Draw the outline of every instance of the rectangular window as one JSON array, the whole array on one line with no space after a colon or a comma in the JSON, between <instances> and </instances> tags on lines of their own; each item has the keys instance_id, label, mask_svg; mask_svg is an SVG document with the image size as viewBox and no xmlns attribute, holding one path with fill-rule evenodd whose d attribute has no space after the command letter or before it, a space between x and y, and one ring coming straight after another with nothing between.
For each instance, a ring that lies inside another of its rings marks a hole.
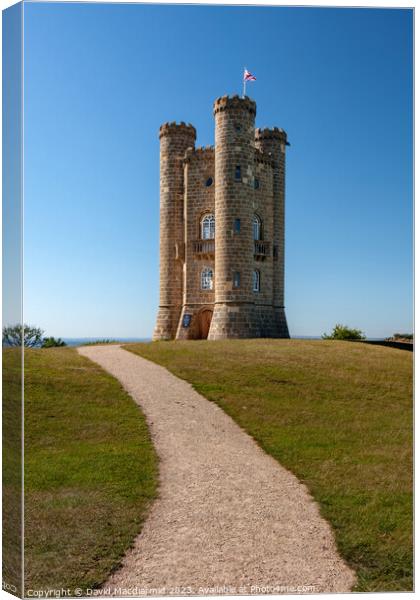
<instances>
[{"instance_id":1,"label":"rectangular window","mask_svg":"<svg viewBox=\"0 0 420 600\"><path fill-rule=\"evenodd\" d=\"M256 271L253 271L253 291L255 292L259 292L260 290L260 273L258 270L254 270Z\"/></svg>"},{"instance_id":2,"label":"rectangular window","mask_svg":"<svg viewBox=\"0 0 420 600\"><path fill-rule=\"evenodd\" d=\"M202 270L201 275L201 289L204 290L212 290L213 288L213 271L210 267L206 267Z\"/></svg>"},{"instance_id":3,"label":"rectangular window","mask_svg":"<svg viewBox=\"0 0 420 600\"><path fill-rule=\"evenodd\" d=\"M241 165L240 167L239 165L235 167L235 180L240 181L241 179Z\"/></svg>"},{"instance_id":4,"label":"rectangular window","mask_svg":"<svg viewBox=\"0 0 420 600\"><path fill-rule=\"evenodd\" d=\"M235 272L234 274L233 283L233 287L235 288L239 288L240 286L240 272Z\"/></svg>"},{"instance_id":5,"label":"rectangular window","mask_svg":"<svg viewBox=\"0 0 420 600\"><path fill-rule=\"evenodd\" d=\"M234 222L234 232L236 233L240 233L241 223L240 218L236 218Z\"/></svg>"}]
</instances>

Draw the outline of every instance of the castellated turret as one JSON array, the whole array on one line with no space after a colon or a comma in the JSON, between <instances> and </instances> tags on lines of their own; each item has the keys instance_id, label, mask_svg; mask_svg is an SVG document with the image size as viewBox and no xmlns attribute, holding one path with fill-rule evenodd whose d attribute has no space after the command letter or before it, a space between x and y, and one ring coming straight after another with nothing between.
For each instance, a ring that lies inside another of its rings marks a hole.
<instances>
[{"instance_id":1,"label":"castellated turret","mask_svg":"<svg viewBox=\"0 0 420 600\"><path fill-rule=\"evenodd\" d=\"M182 123L166 123L161 126L159 134L160 140L160 303L155 332L155 337L159 339L173 339L176 333L182 304L183 282L184 236L184 177L183 160L186 150L195 145L196 131L193 126Z\"/></svg>"},{"instance_id":2,"label":"castellated turret","mask_svg":"<svg viewBox=\"0 0 420 600\"><path fill-rule=\"evenodd\" d=\"M164 124L160 129L161 152L160 157L160 303L154 339L214 339L264 337L289 337L284 308L284 213L286 133L281 129L255 129L256 103L249 98L223 96L214 102L215 132L215 147L195 148L196 131L191 125L171 123Z\"/></svg>"},{"instance_id":3,"label":"castellated turret","mask_svg":"<svg viewBox=\"0 0 420 600\"><path fill-rule=\"evenodd\" d=\"M288 146L287 133L283 130L276 127L272 129L255 129L255 147L262 152L264 156L270 157L272 161L273 183L273 303L274 313L273 317L274 337L289 337L284 308L284 277L285 255L285 160L286 146Z\"/></svg>"}]
</instances>

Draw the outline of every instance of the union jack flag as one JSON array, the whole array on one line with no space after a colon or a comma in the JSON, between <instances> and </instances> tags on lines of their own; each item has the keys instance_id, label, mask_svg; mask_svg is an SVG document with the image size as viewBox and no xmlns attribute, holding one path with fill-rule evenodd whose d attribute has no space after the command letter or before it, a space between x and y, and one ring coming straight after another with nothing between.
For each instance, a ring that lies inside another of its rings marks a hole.
<instances>
[{"instance_id":1,"label":"union jack flag","mask_svg":"<svg viewBox=\"0 0 420 600\"><path fill-rule=\"evenodd\" d=\"M244 74L243 78L244 82L247 81L255 81L256 79L256 77L246 69L244 69Z\"/></svg>"}]
</instances>

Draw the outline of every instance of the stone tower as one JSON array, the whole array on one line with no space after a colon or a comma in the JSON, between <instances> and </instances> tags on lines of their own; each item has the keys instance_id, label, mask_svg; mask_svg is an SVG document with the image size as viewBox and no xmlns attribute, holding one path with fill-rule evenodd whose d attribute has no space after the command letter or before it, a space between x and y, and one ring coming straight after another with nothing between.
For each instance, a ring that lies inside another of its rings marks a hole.
<instances>
[{"instance_id":1,"label":"stone tower","mask_svg":"<svg viewBox=\"0 0 420 600\"><path fill-rule=\"evenodd\" d=\"M215 236L217 252L215 256L215 306L208 339L236 337L258 337L258 325L254 313L254 302L252 282L254 245L253 232L254 199L255 127L256 103L248 98L223 97L216 100L214 105L215 127L215 221L217 225Z\"/></svg>"},{"instance_id":2,"label":"stone tower","mask_svg":"<svg viewBox=\"0 0 420 600\"><path fill-rule=\"evenodd\" d=\"M186 150L195 145L196 131L194 127L186 124L167 123L161 126L159 134L160 140L160 303L155 332L155 338L166 340L173 339L176 333L180 314L183 283L184 221L183 197L184 187L184 175L183 160Z\"/></svg>"},{"instance_id":3,"label":"stone tower","mask_svg":"<svg viewBox=\"0 0 420 600\"><path fill-rule=\"evenodd\" d=\"M196 131L191 125L171 123L162 125L160 129L161 152L160 157L160 303L154 339L210 339L268 337L289 337L284 308L284 206L286 133L280 129L255 129L256 103L249 98L223 96L214 102L215 132L215 147L195 148Z\"/></svg>"},{"instance_id":4,"label":"stone tower","mask_svg":"<svg viewBox=\"0 0 420 600\"><path fill-rule=\"evenodd\" d=\"M271 158L273 174L273 221L275 225L273 232L273 309L274 337L289 337L284 307L284 275L285 253L285 151L288 144L286 132L275 127L274 129L255 129L255 145L264 155Z\"/></svg>"}]
</instances>

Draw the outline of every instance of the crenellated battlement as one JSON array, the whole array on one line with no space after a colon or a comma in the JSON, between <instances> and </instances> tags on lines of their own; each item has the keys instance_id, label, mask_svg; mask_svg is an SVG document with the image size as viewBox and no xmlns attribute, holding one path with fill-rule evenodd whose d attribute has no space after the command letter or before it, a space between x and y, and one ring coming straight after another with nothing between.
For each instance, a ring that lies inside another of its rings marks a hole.
<instances>
[{"instance_id":1,"label":"crenellated battlement","mask_svg":"<svg viewBox=\"0 0 420 600\"><path fill-rule=\"evenodd\" d=\"M243 98L238 95L230 96L226 95L216 99L214 103L213 110L214 115L219 112L224 111L230 109L241 109L249 112L255 116L256 114L256 103L248 97Z\"/></svg>"},{"instance_id":2,"label":"crenellated battlement","mask_svg":"<svg viewBox=\"0 0 420 600\"><path fill-rule=\"evenodd\" d=\"M184 162L188 162L192 160L205 160L214 161L215 153L214 146L210 145L206 145L208 146L203 146L195 148L188 148L185 154L184 158Z\"/></svg>"},{"instance_id":3,"label":"crenellated battlement","mask_svg":"<svg viewBox=\"0 0 420 600\"><path fill-rule=\"evenodd\" d=\"M174 121L162 124L159 130L159 138L162 138L163 136L176 135L187 135L196 140L196 129L192 124L183 122L178 123Z\"/></svg>"},{"instance_id":4,"label":"crenellated battlement","mask_svg":"<svg viewBox=\"0 0 420 600\"><path fill-rule=\"evenodd\" d=\"M205 146L197 147L195 150L196 153L207 153L214 152L214 145L207 145Z\"/></svg>"},{"instance_id":5,"label":"crenellated battlement","mask_svg":"<svg viewBox=\"0 0 420 600\"><path fill-rule=\"evenodd\" d=\"M276 127L272 128L257 128L255 131L255 141L259 142L265 140L277 140L287 145L290 145L287 139L287 133L283 129Z\"/></svg>"}]
</instances>

